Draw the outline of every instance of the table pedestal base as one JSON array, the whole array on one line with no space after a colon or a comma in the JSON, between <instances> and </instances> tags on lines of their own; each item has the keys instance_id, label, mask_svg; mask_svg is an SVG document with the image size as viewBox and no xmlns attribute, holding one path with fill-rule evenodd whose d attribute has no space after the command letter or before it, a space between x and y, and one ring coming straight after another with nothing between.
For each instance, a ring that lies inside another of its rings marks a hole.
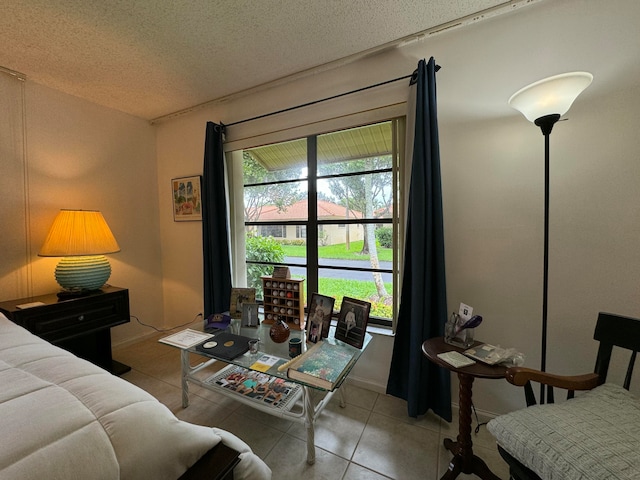
<instances>
[{"instance_id":1,"label":"table pedestal base","mask_svg":"<svg viewBox=\"0 0 640 480\"><path fill-rule=\"evenodd\" d=\"M467 460L457 453L459 450L457 442L447 438L443 442L446 449L454 454L447 471L441 478L441 480L451 480L456 478L461 473L470 474L474 474L485 480L501 480L496 475L492 473L484 461L477 456L472 454Z\"/></svg>"},{"instance_id":2,"label":"table pedestal base","mask_svg":"<svg viewBox=\"0 0 640 480\"><path fill-rule=\"evenodd\" d=\"M446 449L453 453L454 456L449 465L448 471L444 474L441 480L451 480L456 478L460 473L471 474L475 474L483 480L501 480L497 476L492 473L484 461L477 456L473 454L471 432L472 388L474 376L458 372L459 386L459 434L457 440L445 439L443 443Z\"/></svg>"}]
</instances>

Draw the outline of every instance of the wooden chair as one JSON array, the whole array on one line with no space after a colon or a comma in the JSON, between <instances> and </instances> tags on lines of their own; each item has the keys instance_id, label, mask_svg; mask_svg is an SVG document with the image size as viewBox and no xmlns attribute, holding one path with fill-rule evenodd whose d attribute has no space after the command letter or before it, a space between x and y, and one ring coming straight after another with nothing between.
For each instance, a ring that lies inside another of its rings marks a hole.
<instances>
[{"instance_id":1,"label":"wooden chair","mask_svg":"<svg viewBox=\"0 0 640 480\"><path fill-rule=\"evenodd\" d=\"M546 385L547 393L546 398L548 403L553 403L554 388L567 389L567 398L572 400L575 391L590 390L605 383L614 347L630 350L631 353L623 385L624 389L629 390L632 375L637 353L640 348L640 320L606 313L599 313L594 335L594 339L600 342L594 373L576 376L561 376L522 367L514 367L507 370L507 380L515 385L524 387L526 403L528 407L537 404L531 382L535 382ZM538 475L523 465L498 444L499 453L509 465L511 478L517 480L541 480Z\"/></svg>"}]
</instances>

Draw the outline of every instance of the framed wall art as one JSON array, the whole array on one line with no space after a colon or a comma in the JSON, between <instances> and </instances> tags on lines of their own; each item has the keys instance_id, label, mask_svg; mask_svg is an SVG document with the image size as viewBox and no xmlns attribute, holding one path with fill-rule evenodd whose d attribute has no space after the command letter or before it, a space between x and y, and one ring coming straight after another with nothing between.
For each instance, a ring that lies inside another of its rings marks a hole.
<instances>
[{"instance_id":1,"label":"framed wall art","mask_svg":"<svg viewBox=\"0 0 640 480\"><path fill-rule=\"evenodd\" d=\"M357 348L362 348L366 331L371 305L369 302L359 300L347 297L343 297L335 334L335 338L351 345Z\"/></svg>"},{"instance_id":2,"label":"framed wall art","mask_svg":"<svg viewBox=\"0 0 640 480\"><path fill-rule=\"evenodd\" d=\"M178 222L187 221L202 221L201 176L197 175L195 176L175 178L171 180L173 199L173 209L174 221Z\"/></svg>"}]
</instances>

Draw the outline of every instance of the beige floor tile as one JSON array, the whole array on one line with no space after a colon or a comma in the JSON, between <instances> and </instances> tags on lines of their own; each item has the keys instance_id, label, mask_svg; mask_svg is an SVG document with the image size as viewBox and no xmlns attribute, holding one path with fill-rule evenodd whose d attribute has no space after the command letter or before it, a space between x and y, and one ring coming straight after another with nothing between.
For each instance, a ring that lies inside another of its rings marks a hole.
<instances>
[{"instance_id":1,"label":"beige floor tile","mask_svg":"<svg viewBox=\"0 0 640 480\"><path fill-rule=\"evenodd\" d=\"M394 418L376 413L372 413L353 457L353 461L375 471L395 479L430 479L435 478L438 463L439 443L439 433L400 421Z\"/></svg>"},{"instance_id":2,"label":"beige floor tile","mask_svg":"<svg viewBox=\"0 0 640 480\"><path fill-rule=\"evenodd\" d=\"M391 477L387 477L352 462L349 466L342 480L387 480Z\"/></svg>"},{"instance_id":3,"label":"beige floor tile","mask_svg":"<svg viewBox=\"0 0 640 480\"><path fill-rule=\"evenodd\" d=\"M315 452L316 459L313 465L307 464L307 450L305 442L289 435L284 435L277 443L273 449L264 460L272 470L274 480L334 480L342 478L349 464L347 460L316 447Z\"/></svg>"},{"instance_id":4,"label":"beige floor tile","mask_svg":"<svg viewBox=\"0 0 640 480\"><path fill-rule=\"evenodd\" d=\"M284 434L284 433L239 413L235 412L215 426L235 434L251 447L254 453L264 459L272 450L278 441Z\"/></svg>"},{"instance_id":5,"label":"beige floor tile","mask_svg":"<svg viewBox=\"0 0 640 480\"><path fill-rule=\"evenodd\" d=\"M338 402L332 401L321 413L316 420L314 428L315 445L348 460L352 457L370 415L370 411L353 405L347 404L345 408L340 407ZM303 424L296 423L286 432L305 442L307 437L306 428Z\"/></svg>"},{"instance_id":6,"label":"beige floor tile","mask_svg":"<svg viewBox=\"0 0 640 480\"><path fill-rule=\"evenodd\" d=\"M379 394L370 390L368 390L346 383L340 388L345 390L344 391L345 398L347 403L370 410L372 410L375 404Z\"/></svg>"},{"instance_id":7,"label":"beige floor tile","mask_svg":"<svg viewBox=\"0 0 640 480\"><path fill-rule=\"evenodd\" d=\"M374 406L373 411L396 419L406 423L428 429L436 432L440 432L440 418L430 411L416 418L408 417L407 404L405 400L389 395L379 395Z\"/></svg>"},{"instance_id":8,"label":"beige floor tile","mask_svg":"<svg viewBox=\"0 0 640 480\"><path fill-rule=\"evenodd\" d=\"M268 414L241 404L236 413L245 416L261 423L281 432L286 432L293 425L294 421Z\"/></svg>"},{"instance_id":9,"label":"beige floor tile","mask_svg":"<svg viewBox=\"0 0 640 480\"><path fill-rule=\"evenodd\" d=\"M182 401L181 389L164 381L153 377L135 370L132 370L121 377L148 392L173 411L181 407Z\"/></svg>"},{"instance_id":10,"label":"beige floor tile","mask_svg":"<svg viewBox=\"0 0 640 480\"><path fill-rule=\"evenodd\" d=\"M233 413L233 411L220 405L211 402L200 397L195 396L190 399L190 405L186 408L181 407L173 413L182 420L192 423L212 427L217 426Z\"/></svg>"}]
</instances>

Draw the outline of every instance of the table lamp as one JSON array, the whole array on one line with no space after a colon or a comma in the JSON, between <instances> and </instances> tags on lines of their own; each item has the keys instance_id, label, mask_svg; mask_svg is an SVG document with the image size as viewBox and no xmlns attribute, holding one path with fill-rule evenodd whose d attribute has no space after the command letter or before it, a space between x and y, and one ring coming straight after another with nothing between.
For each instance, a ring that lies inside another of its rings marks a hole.
<instances>
[{"instance_id":1,"label":"table lamp","mask_svg":"<svg viewBox=\"0 0 640 480\"><path fill-rule=\"evenodd\" d=\"M58 295L59 297L74 296L80 296L101 288L109 279L111 272L110 264L104 254L119 252L120 248L101 212L88 210L61 210L56 217L50 229L47 237L38 255L48 257L62 257L55 270L55 279L63 289Z\"/></svg>"}]
</instances>

